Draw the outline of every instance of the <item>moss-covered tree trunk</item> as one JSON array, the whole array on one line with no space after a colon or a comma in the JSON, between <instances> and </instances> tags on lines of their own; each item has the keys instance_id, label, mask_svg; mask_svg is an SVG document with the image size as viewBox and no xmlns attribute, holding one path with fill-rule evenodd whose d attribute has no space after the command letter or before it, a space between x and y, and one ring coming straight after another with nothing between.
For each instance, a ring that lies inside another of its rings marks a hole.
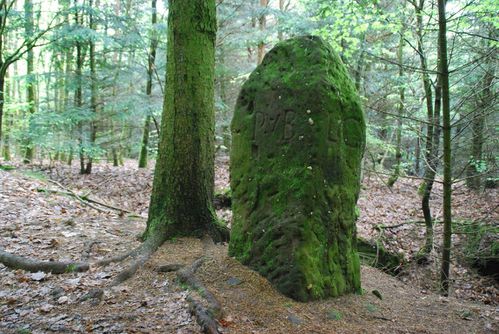
<instances>
[{"instance_id":1,"label":"moss-covered tree trunk","mask_svg":"<svg viewBox=\"0 0 499 334\"><path fill-rule=\"evenodd\" d=\"M216 225L216 220L212 204L214 181L214 69L215 62L214 50L216 31L216 17L215 0L170 0L169 3L166 89L162 119L158 157L156 165L147 226L145 237L187 235L201 235L208 232L216 239L220 239Z\"/></svg>"},{"instance_id":2,"label":"moss-covered tree trunk","mask_svg":"<svg viewBox=\"0 0 499 334\"><path fill-rule=\"evenodd\" d=\"M152 82L155 63L156 53L157 43L158 45L157 35L154 31L157 20L156 0L152 0L151 7L152 5L152 14L151 21L152 27L150 47L148 58L147 83L146 81L146 94L148 98L152 95ZM143 131L143 135L140 154L138 167L143 168L147 167L148 152L149 134L150 123L151 121L151 116L148 114L145 119Z\"/></svg>"}]
</instances>

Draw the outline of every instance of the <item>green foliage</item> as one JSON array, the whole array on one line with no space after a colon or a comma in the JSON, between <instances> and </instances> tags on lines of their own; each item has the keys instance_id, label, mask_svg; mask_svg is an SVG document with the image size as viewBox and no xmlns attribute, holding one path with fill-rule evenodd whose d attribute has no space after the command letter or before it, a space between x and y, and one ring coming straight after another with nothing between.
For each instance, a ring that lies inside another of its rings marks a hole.
<instances>
[{"instance_id":1,"label":"green foliage","mask_svg":"<svg viewBox=\"0 0 499 334\"><path fill-rule=\"evenodd\" d=\"M77 266L76 264L69 264L66 268L66 273L71 273L76 272Z\"/></svg>"},{"instance_id":2,"label":"green foliage","mask_svg":"<svg viewBox=\"0 0 499 334\"><path fill-rule=\"evenodd\" d=\"M367 303L365 304L365 308L366 308L368 312L373 313L377 312L378 310L377 306L373 304L369 303Z\"/></svg>"},{"instance_id":3,"label":"green foliage","mask_svg":"<svg viewBox=\"0 0 499 334\"><path fill-rule=\"evenodd\" d=\"M18 328L16 332L18 334L30 334L33 332L28 328Z\"/></svg>"},{"instance_id":4,"label":"green foliage","mask_svg":"<svg viewBox=\"0 0 499 334\"><path fill-rule=\"evenodd\" d=\"M341 320L343 317L342 313L339 311L335 309L330 309L327 313L327 319L332 320Z\"/></svg>"},{"instance_id":5,"label":"green foliage","mask_svg":"<svg viewBox=\"0 0 499 334\"><path fill-rule=\"evenodd\" d=\"M42 181L46 181L47 179L47 175L40 171L23 170L23 175L27 176L27 177Z\"/></svg>"},{"instance_id":6,"label":"green foliage","mask_svg":"<svg viewBox=\"0 0 499 334\"><path fill-rule=\"evenodd\" d=\"M466 240L464 248L462 250L465 260L470 264L482 268L487 267L489 262L495 261L498 262L499 256L499 230L499 226L495 225L478 222L463 221L463 222L456 223L454 228L455 232L466 235Z\"/></svg>"},{"instance_id":7,"label":"green foliage","mask_svg":"<svg viewBox=\"0 0 499 334\"><path fill-rule=\"evenodd\" d=\"M15 166L7 165L0 165L0 170L7 171L15 170L16 168Z\"/></svg>"},{"instance_id":8,"label":"green foliage","mask_svg":"<svg viewBox=\"0 0 499 334\"><path fill-rule=\"evenodd\" d=\"M363 263L370 266L378 268L392 275L399 273L403 264L403 256L399 254L395 254L387 251L383 245L381 241L377 240L373 242L361 238L357 238L357 247L360 258Z\"/></svg>"}]
</instances>

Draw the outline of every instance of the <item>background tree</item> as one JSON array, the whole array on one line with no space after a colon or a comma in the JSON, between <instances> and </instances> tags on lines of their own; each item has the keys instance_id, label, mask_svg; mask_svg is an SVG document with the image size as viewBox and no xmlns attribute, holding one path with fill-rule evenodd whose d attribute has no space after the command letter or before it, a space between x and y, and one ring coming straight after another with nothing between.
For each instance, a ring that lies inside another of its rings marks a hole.
<instances>
[{"instance_id":1,"label":"background tree","mask_svg":"<svg viewBox=\"0 0 499 334\"><path fill-rule=\"evenodd\" d=\"M438 11L439 33L438 37L439 57L439 80L441 80L442 107L443 123L443 162L444 168L443 191L444 198L443 199L444 236L442 255L441 284L441 290L444 295L448 295L449 285L449 276L452 228L451 196L452 188L451 146L451 131L450 108L449 76L447 50L447 24L445 4L447 0L438 0Z\"/></svg>"},{"instance_id":2,"label":"background tree","mask_svg":"<svg viewBox=\"0 0 499 334\"><path fill-rule=\"evenodd\" d=\"M32 47L27 50L26 68L27 66L26 92L28 108L30 114L29 118L36 110L35 99L35 88L36 80L34 77L34 52ZM33 4L31 0L25 0L24 7L25 23L25 38L28 39L32 36L34 31L33 8ZM33 158L33 145L30 138L28 133L25 150L26 149L24 160L25 164L31 162ZM30 128L29 124L27 128Z\"/></svg>"},{"instance_id":3,"label":"background tree","mask_svg":"<svg viewBox=\"0 0 499 334\"><path fill-rule=\"evenodd\" d=\"M156 0L152 0L151 5L151 21L152 27L150 35L150 44L148 58L147 78L146 89L146 93L147 97L150 97L152 93L152 89L156 52L158 42L157 35L154 29L156 29L155 25L157 24L157 9ZM147 165L148 154L149 132L151 116L148 112L145 119L142 142L139 160L139 168L145 168Z\"/></svg>"}]
</instances>

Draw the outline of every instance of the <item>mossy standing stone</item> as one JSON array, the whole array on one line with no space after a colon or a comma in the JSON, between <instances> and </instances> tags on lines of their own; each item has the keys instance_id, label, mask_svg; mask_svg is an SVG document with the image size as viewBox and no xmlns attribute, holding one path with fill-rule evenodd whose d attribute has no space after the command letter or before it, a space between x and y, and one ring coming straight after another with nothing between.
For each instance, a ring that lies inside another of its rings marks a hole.
<instances>
[{"instance_id":1,"label":"mossy standing stone","mask_svg":"<svg viewBox=\"0 0 499 334\"><path fill-rule=\"evenodd\" d=\"M306 36L291 39L277 44L265 57L261 65L255 69L243 86L238 99L231 128L233 140L231 154L231 186L233 193L233 220L229 253L270 280L280 292L297 300L306 301L360 291L360 266L356 246L355 207L359 192L360 166L365 144L365 124L359 98L343 64L328 44L318 37Z\"/></svg>"}]
</instances>

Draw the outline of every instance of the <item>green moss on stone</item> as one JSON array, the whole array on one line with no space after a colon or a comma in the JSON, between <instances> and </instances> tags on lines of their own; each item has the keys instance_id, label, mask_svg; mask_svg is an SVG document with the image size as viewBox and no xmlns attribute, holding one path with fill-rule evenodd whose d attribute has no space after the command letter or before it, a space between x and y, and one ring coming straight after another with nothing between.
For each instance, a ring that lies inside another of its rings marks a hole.
<instances>
[{"instance_id":1,"label":"green moss on stone","mask_svg":"<svg viewBox=\"0 0 499 334\"><path fill-rule=\"evenodd\" d=\"M321 38L306 36L283 41L271 50L243 86L237 104L232 124L231 187L233 194L233 220L229 253L267 277L281 292L298 300L304 301L360 291L360 266L356 248L356 203L359 191L360 164L365 144L365 124L358 96L341 60Z\"/></svg>"}]
</instances>

